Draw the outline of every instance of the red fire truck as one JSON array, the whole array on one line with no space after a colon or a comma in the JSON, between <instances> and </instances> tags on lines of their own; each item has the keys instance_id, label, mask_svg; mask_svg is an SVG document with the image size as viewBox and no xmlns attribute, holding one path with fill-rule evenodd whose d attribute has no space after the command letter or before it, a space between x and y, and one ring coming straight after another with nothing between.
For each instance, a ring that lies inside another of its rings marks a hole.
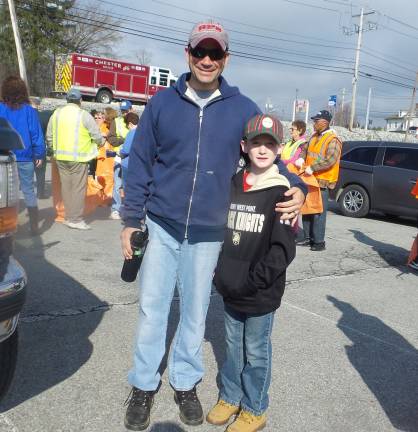
<instances>
[{"instance_id":1,"label":"red fire truck","mask_svg":"<svg viewBox=\"0 0 418 432\"><path fill-rule=\"evenodd\" d=\"M172 74L171 69L152 66L148 66L124 62L117 60L74 53L66 55L58 56L55 63L55 92L59 94L66 93L71 87L79 90L83 96L89 97L101 103L109 103L114 99L125 99L145 103L158 91L172 85L178 78Z\"/></svg>"}]
</instances>

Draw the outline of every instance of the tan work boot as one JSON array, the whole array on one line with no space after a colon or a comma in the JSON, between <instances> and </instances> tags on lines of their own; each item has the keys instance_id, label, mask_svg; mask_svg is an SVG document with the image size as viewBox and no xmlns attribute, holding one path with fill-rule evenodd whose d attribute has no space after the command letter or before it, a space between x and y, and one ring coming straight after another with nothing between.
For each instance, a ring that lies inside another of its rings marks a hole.
<instances>
[{"instance_id":1,"label":"tan work boot","mask_svg":"<svg viewBox=\"0 0 418 432\"><path fill-rule=\"evenodd\" d=\"M238 413L239 407L228 403L224 400L220 399L214 407L210 411L207 415L206 419L208 423L215 425L222 425L228 422L229 419L234 415Z\"/></svg>"},{"instance_id":2,"label":"tan work boot","mask_svg":"<svg viewBox=\"0 0 418 432\"><path fill-rule=\"evenodd\" d=\"M242 409L234 422L230 424L226 431L227 432L254 432L262 430L266 424L266 415L264 414L257 416L243 410Z\"/></svg>"}]
</instances>

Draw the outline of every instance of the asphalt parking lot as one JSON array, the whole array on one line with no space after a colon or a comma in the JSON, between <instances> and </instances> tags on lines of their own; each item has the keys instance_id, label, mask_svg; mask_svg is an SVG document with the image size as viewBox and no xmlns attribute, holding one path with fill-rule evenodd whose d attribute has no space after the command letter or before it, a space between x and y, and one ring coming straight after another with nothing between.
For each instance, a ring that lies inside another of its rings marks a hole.
<instances>
[{"instance_id":1,"label":"asphalt parking lot","mask_svg":"<svg viewBox=\"0 0 418 432\"><path fill-rule=\"evenodd\" d=\"M277 313L273 336L274 358L267 431L299 432L304 431L418 431L418 276L404 265L417 229L413 221L396 219L388 221L378 216L361 219L346 218L331 209L328 220L327 251L319 253L301 247L288 272L288 283L282 306ZM90 218L93 229L87 232L74 231L54 222L50 199L41 202L42 234L39 238L29 238L25 212L20 215L21 224L17 238L16 255L27 270L30 282L27 303L21 319L19 357L15 380L0 409L0 432L72 431L105 432L123 431L124 402L129 392L126 376L131 364L131 348L136 325L137 297L135 285L123 283L119 278L122 261L119 246L120 222L108 219L109 209L100 209ZM224 358L222 301L214 292L209 310L204 346L206 375L198 390L204 409L208 410L217 399L216 373ZM223 431L208 424L192 428L181 424L166 373L152 412L152 431ZM169 344L178 316L178 304L175 299L171 312L168 339ZM164 271L163 264L155 271Z\"/></svg>"}]
</instances>

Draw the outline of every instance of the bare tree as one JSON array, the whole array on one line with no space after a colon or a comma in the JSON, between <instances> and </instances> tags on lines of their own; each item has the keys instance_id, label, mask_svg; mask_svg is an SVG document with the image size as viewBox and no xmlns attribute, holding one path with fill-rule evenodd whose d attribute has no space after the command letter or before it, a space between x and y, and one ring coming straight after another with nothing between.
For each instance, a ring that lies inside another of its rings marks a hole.
<instances>
[{"instance_id":1,"label":"bare tree","mask_svg":"<svg viewBox=\"0 0 418 432\"><path fill-rule=\"evenodd\" d=\"M82 4L77 0L74 6L67 15L67 22L66 26L67 42L68 51L72 51L86 54L97 55L113 56L116 48L122 37L118 30L121 25L121 21L113 17L111 12L104 9L97 3L90 3Z\"/></svg>"},{"instance_id":2,"label":"bare tree","mask_svg":"<svg viewBox=\"0 0 418 432\"><path fill-rule=\"evenodd\" d=\"M343 108L342 110L341 106L339 106L335 113L334 118L334 125L348 128L350 118L351 106L349 103L346 103ZM357 122L357 119L355 119L354 124L358 123Z\"/></svg>"},{"instance_id":3,"label":"bare tree","mask_svg":"<svg viewBox=\"0 0 418 432\"><path fill-rule=\"evenodd\" d=\"M135 59L139 64L144 65L150 65L152 60L152 52L149 51L145 49L142 49L134 53L135 57Z\"/></svg>"}]
</instances>

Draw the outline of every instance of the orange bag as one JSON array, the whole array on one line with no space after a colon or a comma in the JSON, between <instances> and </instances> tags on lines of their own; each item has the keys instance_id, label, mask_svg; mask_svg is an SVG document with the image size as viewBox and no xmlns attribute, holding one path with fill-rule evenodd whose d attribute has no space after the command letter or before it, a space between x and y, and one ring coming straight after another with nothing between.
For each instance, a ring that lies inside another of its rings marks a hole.
<instances>
[{"instance_id":1,"label":"orange bag","mask_svg":"<svg viewBox=\"0 0 418 432\"><path fill-rule=\"evenodd\" d=\"M105 145L100 148L97 160L96 173L96 177L99 182L103 187L104 193L109 200L110 201L112 197L113 187L114 182L113 178L114 174L113 170L114 166L114 157L106 157L106 150L114 151L114 148L106 141Z\"/></svg>"},{"instance_id":2,"label":"orange bag","mask_svg":"<svg viewBox=\"0 0 418 432\"><path fill-rule=\"evenodd\" d=\"M89 175L86 191L84 214L85 216L93 212L99 206L105 206L108 204L108 200L103 191L103 186L97 181L90 176ZM63 200L62 202L61 187L59 172L55 160L51 158L52 190L53 206L55 207L56 213L55 222L63 222L65 219L65 210Z\"/></svg>"},{"instance_id":3,"label":"orange bag","mask_svg":"<svg viewBox=\"0 0 418 432\"><path fill-rule=\"evenodd\" d=\"M417 200L418 198L418 179L417 179L415 184L412 190L411 189L411 193Z\"/></svg>"},{"instance_id":4,"label":"orange bag","mask_svg":"<svg viewBox=\"0 0 418 432\"><path fill-rule=\"evenodd\" d=\"M414 241L411 248L410 254L408 258L407 264L409 264L418 257L418 234Z\"/></svg>"},{"instance_id":5,"label":"orange bag","mask_svg":"<svg viewBox=\"0 0 418 432\"><path fill-rule=\"evenodd\" d=\"M303 169L298 169L294 164L288 164L287 167L289 171L299 176L304 182L308 188L308 193L306 197L305 202L301 209L301 214L304 215L314 214L318 214L323 212L323 208L322 199L320 188L315 176L305 174Z\"/></svg>"}]
</instances>

